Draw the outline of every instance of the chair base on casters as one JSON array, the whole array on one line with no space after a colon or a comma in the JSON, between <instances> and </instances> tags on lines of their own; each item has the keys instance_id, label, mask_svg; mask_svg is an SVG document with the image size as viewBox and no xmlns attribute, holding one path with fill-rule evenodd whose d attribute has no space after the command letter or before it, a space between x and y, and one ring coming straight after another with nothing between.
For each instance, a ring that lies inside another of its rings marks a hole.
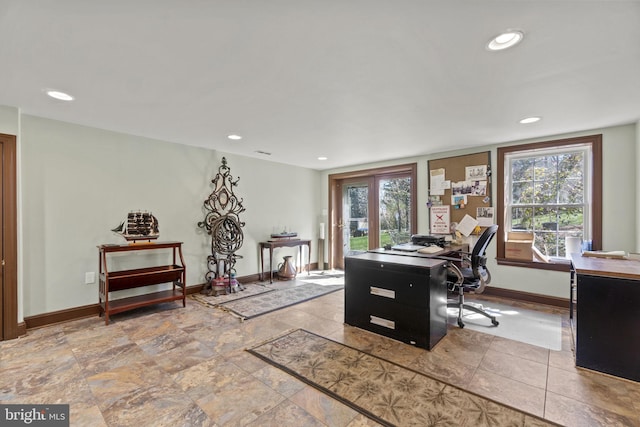
<instances>
[{"instance_id":1,"label":"chair base on casters","mask_svg":"<svg viewBox=\"0 0 640 427\"><path fill-rule=\"evenodd\" d=\"M460 328L464 328L464 324L462 320L463 309L466 309L482 315L489 318L494 326L498 326L499 323L495 316L489 314L481 309L469 304L456 302L447 303L447 307L456 308L459 310L458 313L457 323Z\"/></svg>"}]
</instances>

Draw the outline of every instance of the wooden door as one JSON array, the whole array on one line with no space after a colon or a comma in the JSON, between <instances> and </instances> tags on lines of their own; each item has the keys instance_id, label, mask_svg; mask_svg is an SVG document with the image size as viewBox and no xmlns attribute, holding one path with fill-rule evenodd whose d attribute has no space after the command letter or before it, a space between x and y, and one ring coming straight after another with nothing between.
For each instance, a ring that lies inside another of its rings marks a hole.
<instances>
[{"instance_id":1,"label":"wooden door","mask_svg":"<svg viewBox=\"0 0 640 427\"><path fill-rule=\"evenodd\" d=\"M0 192L2 203L0 210L0 334L0 340L6 340L16 338L21 334L18 325L17 274L17 233L16 154L16 137L12 135L0 134L0 153L1 157L0 166Z\"/></svg>"}]
</instances>

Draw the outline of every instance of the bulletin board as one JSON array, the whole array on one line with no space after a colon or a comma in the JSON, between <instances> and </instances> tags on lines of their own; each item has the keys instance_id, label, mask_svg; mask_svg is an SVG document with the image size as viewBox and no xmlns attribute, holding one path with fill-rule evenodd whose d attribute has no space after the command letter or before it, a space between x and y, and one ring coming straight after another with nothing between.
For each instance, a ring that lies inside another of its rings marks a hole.
<instances>
[{"instance_id":1,"label":"bulletin board","mask_svg":"<svg viewBox=\"0 0 640 427\"><path fill-rule=\"evenodd\" d=\"M440 206L449 206L449 221L459 223L467 215L479 220L481 228L494 222L493 201L491 190L491 151L432 160L428 160L429 180L429 214L432 215L432 208ZM439 187L441 177L440 172L444 172L444 184ZM439 188L433 188L435 184Z\"/></svg>"}]
</instances>

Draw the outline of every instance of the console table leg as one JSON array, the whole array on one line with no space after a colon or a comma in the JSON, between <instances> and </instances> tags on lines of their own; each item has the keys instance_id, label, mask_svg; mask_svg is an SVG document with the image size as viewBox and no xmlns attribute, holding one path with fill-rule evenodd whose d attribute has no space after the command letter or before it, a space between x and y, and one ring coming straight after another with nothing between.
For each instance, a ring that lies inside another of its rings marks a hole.
<instances>
[{"instance_id":1,"label":"console table leg","mask_svg":"<svg viewBox=\"0 0 640 427\"><path fill-rule=\"evenodd\" d=\"M273 283L273 269L272 265L273 255L273 248L270 247L269 251L270 255L269 260L269 268L270 280L270 284Z\"/></svg>"}]
</instances>

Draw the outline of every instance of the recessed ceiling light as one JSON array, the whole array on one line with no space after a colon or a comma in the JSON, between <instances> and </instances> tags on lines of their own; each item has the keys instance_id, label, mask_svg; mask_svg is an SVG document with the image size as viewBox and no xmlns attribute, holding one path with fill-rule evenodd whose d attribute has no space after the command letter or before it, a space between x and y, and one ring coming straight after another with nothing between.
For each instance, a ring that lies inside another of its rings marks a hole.
<instances>
[{"instance_id":1,"label":"recessed ceiling light","mask_svg":"<svg viewBox=\"0 0 640 427\"><path fill-rule=\"evenodd\" d=\"M232 135L228 135L227 138L231 140L241 140L242 138L242 136L234 134L230 134Z\"/></svg>"},{"instance_id":2,"label":"recessed ceiling light","mask_svg":"<svg viewBox=\"0 0 640 427\"><path fill-rule=\"evenodd\" d=\"M519 122L519 123L524 124L528 124L537 122L541 120L541 117L533 116L534 117L529 117L521 119Z\"/></svg>"},{"instance_id":3,"label":"recessed ceiling light","mask_svg":"<svg viewBox=\"0 0 640 427\"><path fill-rule=\"evenodd\" d=\"M487 45L488 50L496 51L506 49L515 45L522 41L524 37L524 33L520 30L508 30L493 38Z\"/></svg>"},{"instance_id":4,"label":"recessed ceiling light","mask_svg":"<svg viewBox=\"0 0 640 427\"><path fill-rule=\"evenodd\" d=\"M47 95L55 99L65 101L70 101L74 100L74 97L66 93L59 91L51 89L47 89L46 92Z\"/></svg>"},{"instance_id":5,"label":"recessed ceiling light","mask_svg":"<svg viewBox=\"0 0 640 427\"><path fill-rule=\"evenodd\" d=\"M329 158L324 156L319 156L317 159L321 161L327 160Z\"/></svg>"}]
</instances>

